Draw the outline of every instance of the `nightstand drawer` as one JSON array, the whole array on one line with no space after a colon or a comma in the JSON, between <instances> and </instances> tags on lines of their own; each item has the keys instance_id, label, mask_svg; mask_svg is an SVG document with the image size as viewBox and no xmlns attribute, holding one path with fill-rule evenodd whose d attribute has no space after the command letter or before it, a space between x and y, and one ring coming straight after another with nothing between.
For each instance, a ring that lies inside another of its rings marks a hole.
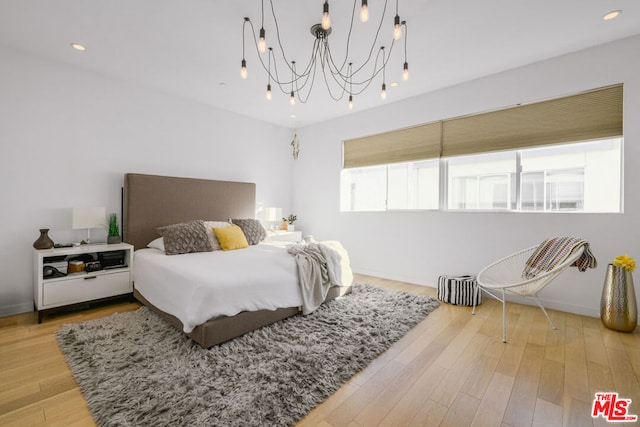
<instances>
[{"instance_id":1,"label":"nightstand drawer","mask_svg":"<svg viewBox=\"0 0 640 427\"><path fill-rule=\"evenodd\" d=\"M105 273L93 275L89 274L73 279L69 278L65 280L55 281L50 281L43 283L43 307L57 306L93 300L132 292L130 277L130 270L122 272Z\"/></svg>"}]
</instances>

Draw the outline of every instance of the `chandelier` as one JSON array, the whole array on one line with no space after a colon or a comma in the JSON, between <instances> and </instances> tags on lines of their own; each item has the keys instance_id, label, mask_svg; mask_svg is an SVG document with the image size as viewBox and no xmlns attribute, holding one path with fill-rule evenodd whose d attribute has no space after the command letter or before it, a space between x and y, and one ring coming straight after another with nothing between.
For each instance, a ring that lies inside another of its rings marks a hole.
<instances>
[{"instance_id":1,"label":"chandelier","mask_svg":"<svg viewBox=\"0 0 640 427\"><path fill-rule=\"evenodd\" d=\"M337 102L347 97L349 109L353 109L354 99L363 92L378 78L380 82L380 98L386 99L386 70L396 43L403 38L404 58L402 65L402 79L409 80L409 69L407 59L407 23L398 15L398 0L395 5L395 16L389 26L389 33L392 37L387 47L383 44L377 46L379 37L383 34L388 0L383 2L381 17L370 48L364 53L366 60L358 65L350 59L350 45L357 7L358 0L354 0L351 17L344 48L344 58L334 58L330 45L330 35L332 31L328 0L324 1L320 23L314 25L309 29L314 39L309 60L303 67L286 55L280 36L279 26L272 0L268 0L273 18L273 29L269 30L269 39L264 24L265 19L264 0L262 0L261 27L257 33L250 18L244 17L242 32L242 56L240 76L245 80L248 76L248 71L245 53L245 37L248 26L256 48L258 60L266 73L266 99L272 100L272 87L289 96L292 106L298 101L304 104L308 101L313 88L316 76L321 76L330 97ZM360 20L366 23L369 19L368 0L360 0ZM267 44L268 39L277 49L277 55L272 46Z\"/></svg>"}]
</instances>

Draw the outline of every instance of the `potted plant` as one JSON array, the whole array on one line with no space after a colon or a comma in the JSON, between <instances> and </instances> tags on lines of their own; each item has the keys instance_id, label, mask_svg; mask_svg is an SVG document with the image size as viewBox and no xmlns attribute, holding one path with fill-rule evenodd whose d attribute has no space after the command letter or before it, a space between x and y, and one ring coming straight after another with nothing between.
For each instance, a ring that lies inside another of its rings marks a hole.
<instances>
[{"instance_id":1,"label":"potted plant","mask_svg":"<svg viewBox=\"0 0 640 427\"><path fill-rule=\"evenodd\" d=\"M297 219L297 216L293 214L290 214L287 219L288 224L287 229L289 231L295 231L295 227L294 223Z\"/></svg>"},{"instance_id":2,"label":"potted plant","mask_svg":"<svg viewBox=\"0 0 640 427\"><path fill-rule=\"evenodd\" d=\"M108 220L108 243L111 244L121 243L121 239L117 215L116 213L110 213Z\"/></svg>"}]
</instances>

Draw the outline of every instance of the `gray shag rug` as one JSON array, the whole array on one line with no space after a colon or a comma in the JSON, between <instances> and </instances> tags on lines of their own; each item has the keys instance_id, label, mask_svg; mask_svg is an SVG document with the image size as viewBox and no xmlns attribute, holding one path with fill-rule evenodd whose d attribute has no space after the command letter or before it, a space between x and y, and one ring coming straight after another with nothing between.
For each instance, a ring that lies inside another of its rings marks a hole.
<instances>
[{"instance_id":1,"label":"gray shag rug","mask_svg":"<svg viewBox=\"0 0 640 427\"><path fill-rule=\"evenodd\" d=\"M325 304L309 316L297 315L206 350L196 344L145 307L131 312L113 314L109 317L63 326L56 332L59 344L87 401L94 418L99 426L286 426L294 424L338 389L341 385L382 353L439 305L433 298L354 283L352 294Z\"/></svg>"}]
</instances>

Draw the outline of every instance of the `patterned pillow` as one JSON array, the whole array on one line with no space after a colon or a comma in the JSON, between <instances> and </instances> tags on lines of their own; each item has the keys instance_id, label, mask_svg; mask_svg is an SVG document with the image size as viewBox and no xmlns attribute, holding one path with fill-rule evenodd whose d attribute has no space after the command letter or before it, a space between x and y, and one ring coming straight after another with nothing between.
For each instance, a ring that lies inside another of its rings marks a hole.
<instances>
[{"instance_id":1,"label":"patterned pillow","mask_svg":"<svg viewBox=\"0 0 640 427\"><path fill-rule=\"evenodd\" d=\"M265 239L267 235L266 231L258 219L231 219L232 223L239 226L242 230L245 235L249 245L253 245L257 244Z\"/></svg>"},{"instance_id":2,"label":"patterned pillow","mask_svg":"<svg viewBox=\"0 0 640 427\"><path fill-rule=\"evenodd\" d=\"M207 235L203 221L199 220L195 220L187 222L160 227L156 230L161 234L163 238L166 254L171 255L196 252L205 252L212 251L212 247Z\"/></svg>"},{"instance_id":3,"label":"patterned pillow","mask_svg":"<svg viewBox=\"0 0 640 427\"><path fill-rule=\"evenodd\" d=\"M218 240L212 229L215 227L218 228L226 227L231 225L231 223L223 221L204 221L205 230L207 234L209 240L214 251L222 249Z\"/></svg>"}]
</instances>

